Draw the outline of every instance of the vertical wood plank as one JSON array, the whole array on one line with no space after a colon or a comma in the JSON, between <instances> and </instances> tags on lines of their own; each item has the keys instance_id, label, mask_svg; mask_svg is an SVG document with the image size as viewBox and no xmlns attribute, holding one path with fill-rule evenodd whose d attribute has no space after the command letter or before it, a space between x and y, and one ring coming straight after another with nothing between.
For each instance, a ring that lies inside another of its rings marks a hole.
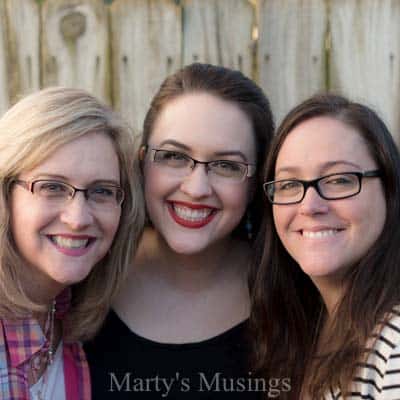
<instances>
[{"instance_id":1,"label":"vertical wood plank","mask_svg":"<svg viewBox=\"0 0 400 400\"><path fill-rule=\"evenodd\" d=\"M181 67L181 8L172 0L115 0L111 7L111 32L113 47L112 55L113 67L113 81L114 105L131 124L136 134L141 133L143 120L151 99L166 76Z\"/></svg>"},{"instance_id":2,"label":"vertical wood plank","mask_svg":"<svg viewBox=\"0 0 400 400\"><path fill-rule=\"evenodd\" d=\"M231 68L238 69L248 76L253 78L254 52L254 42L252 38L252 32L255 25L255 9L248 0L233 0L229 1L218 1L218 19L217 26L219 30L219 46L221 57L221 64Z\"/></svg>"},{"instance_id":3,"label":"vertical wood plank","mask_svg":"<svg viewBox=\"0 0 400 400\"><path fill-rule=\"evenodd\" d=\"M325 35L327 28L327 6L324 0L259 0L259 39L258 60L260 83L270 99L276 122L279 123L285 114L294 106L316 92L326 89Z\"/></svg>"},{"instance_id":4,"label":"vertical wood plank","mask_svg":"<svg viewBox=\"0 0 400 400\"><path fill-rule=\"evenodd\" d=\"M217 27L218 19L217 0L185 0L183 3L183 62L184 65L194 62L203 62L215 64L221 64L221 57L218 50L218 31Z\"/></svg>"},{"instance_id":5,"label":"vertical wood plank","mask_svg":"<svg viewBox=\"0 0 400 400\"><path fill-rule=\"evenodd\" d=\"M189 64L196 61L222 65L240 70L250 77L253 75L253 49L252 30L255 23L255 16L254 9L248 0L232 0L228 1L208 0L185 0L184 5L184 10L183 64Z\"/></svg>"},{"instance_id":6,"label":"vertical wood plank","mask_svg":"<svg viewBox=\"0 0 400 400\"><path fill-rule=\"evenodd\" d=\"M400 144L400 115L399 111L400 103L400 2L396 0L361 0L336 0L331 3L331 17L330 21L332 42L331 47L331 88L350 97L350 98L368 105L375 109L388 125L396 140Z\"/></svg>"},{"instance_id":7,"label":"vertical wood plank","mask_svg":"<svg viewBox=\"0 0 400 400\"><path fill-rule=\"evenodd\" d=\"M40 88L40 9L38 3L34 0L7 0L7 9L10 46L10 52L8 56L12 63L12 68L10 71L10 81L12 85L12 89L13 101L29 93L36 91Z\"/></svg>"},{"instance_id":8,"label":"vertical wood plank","mask_svg":"<svg viewBox=\"0 0 400 400\"><path fill-rule=\"evenodd\" d=\"M42 48L43 60L42 59L44 73L43 80L44 86L59 85L78 87L85 89L102 99L109 101L109 82L108 29L107 8L103 1L93 0L52 0L43 2Z\"/></svg>"},{"instance_id":9,"label":"vertical wood plank","mask_svg":"<svg viewBox=\"0 0 400 400\"><path fill-rule=\"evenodd\" d=\"M0 0L0 117L8 109L10 102L9 98L8 75L7 59L8 57L6 26L6 9L5 0Z\"/></svg>"}]
</instances>

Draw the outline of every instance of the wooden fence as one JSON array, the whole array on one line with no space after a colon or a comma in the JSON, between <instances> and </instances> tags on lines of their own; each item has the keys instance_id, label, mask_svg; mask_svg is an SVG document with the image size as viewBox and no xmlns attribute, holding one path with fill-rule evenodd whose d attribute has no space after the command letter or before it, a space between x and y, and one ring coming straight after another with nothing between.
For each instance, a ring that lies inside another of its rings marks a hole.
<instances>
[{"instance_id":1,"label":"wooden fence","mask_svg":"<svg viewBox=\"0 0 400 400\"><path fill-rule=\"evenodd\" d=\"M278 121L292 106L317 91L331 90L348 95L375 108L389 125L396 139L400 142L400 0L0 0L0 114L22 95L50 85L63 85L81 87L104 99L122 112L138 134L150 99L165 76L183 65L196 61L215 63L239 69L257 81L267 93Z\"/></svg>"}]
</instances>

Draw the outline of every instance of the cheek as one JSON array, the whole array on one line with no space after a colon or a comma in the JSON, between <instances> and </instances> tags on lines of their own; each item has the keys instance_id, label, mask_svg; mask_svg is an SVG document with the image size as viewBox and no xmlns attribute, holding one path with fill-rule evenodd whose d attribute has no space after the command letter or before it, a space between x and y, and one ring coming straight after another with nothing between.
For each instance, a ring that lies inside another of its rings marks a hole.
<instances>
[{"instance_id":1,"label":"cheek","mask_svg":"<svg viewBox=\"0 0 400 400\"><path fill-rule=\"evenodd\" d=\"M239 212L244 213L251 198L250 188L248 184L247 185L235 186L231 185L226 187L216 187L215 191L216 195L222 203L224 209L227 210L229 209L236 210Z\"/></svg>"},{"instance_id":2,"label":"cheek","mask_svg":"<svg viewBox=\"0 0 400 400\"><path fill-rule=\"evenodd\" d=\"M32 235L40 232L40 229L44 227L48 222L52 220L52 215L51 210L42 209L15 196L11 200L11 230L16 241L31 236L32 241Z\"/></svg>"},{"instance_id":3,"label":"cheek","mask_svg":"<svg viewBox=\"0 0 400 400\"><path fill-rule=\"evenodd\" d=\"M360 237L364 237L371 242L375 241L381 233L386 220L386 202L383 193L376 193L365 194L362 204L358 209L354 210L354 219L360 227Z\"/></svg>"},{"instance_id":4,"label":"cheek","mask_svg":"<svg viewBox=\"0 0 400 400\"><path fill-rule=\"evenodd\" d=\"M173 186L172 183L169 182L168 177L164 176L163 177L152 168L144 170L144 194L145 198L146 208L151 215L157 207L159 207L164 198L167 196Z\"/></svg>"},{"instance_id":5,"label":"cheek","mask_svg":"<svg viewBox=\"0 0 400 400\"><path fill-rule=\"evenodd\" d=\"M114 238L116 233L117 233L120 222L121 216L121 211L119 211L113 215L109 215L108 218L105 218L99 221L102 227L103 232L107 238L111 243Z\"/></svg>"},{"instance_id":6,"label":"cheek","mask_svg":"<svg viewBox=\"0 0 400 400\"><path fill-rule=\"evenodd\" d=\"M275 226L275 228L281 240L284 241L285 237L284 236L285 230L289 224L290 219L291 220L293 212L290 206L281 206L273 205L273 218Z\"/></svg>"}]
</instances>

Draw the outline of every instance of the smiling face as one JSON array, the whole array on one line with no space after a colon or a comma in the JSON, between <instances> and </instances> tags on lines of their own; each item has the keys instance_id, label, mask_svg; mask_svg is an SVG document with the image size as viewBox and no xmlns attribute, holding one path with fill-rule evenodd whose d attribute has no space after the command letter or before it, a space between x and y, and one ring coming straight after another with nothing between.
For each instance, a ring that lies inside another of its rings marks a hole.
<instances>
[{"instance_id":1,"label":"smiling face","mask_svg":"<svg viewBox=\"0 0 400 400\"><path fill-rule=\"evenodd\" d=\"M155 228L175 252L186 254L199 252L223 239L227 238L238 224L245 212L249 200L250 182L247 177L241 182L230 182L226 179L213 180L207 173L204 165L199 164L186 176L179 176L152 161L152 151L148 150L144 160L145 190L146 204L149 216ZM255 140L250 121L244 113L234 104L205 93L194 93L180 96L166 105L158 117L149 139L149 149L161 149L179 151L199 161L226 160L248 163L255 163Z\"/></svg>"},{"instance_id":2,"label":"smiling face","mask_svg":"<svg viewBox=\"0 0 400 400\"><path fill-rule=\"evenodd\" d=\"M40 288L41 291L57 292L68 285L79 282L87 276L95 264L105 256L111 245L119 224L121 207L112 207L106 210L95 209L86 199L82 192L77 192L74 197L61 204L50 204L48 200L33 194L21 186L14 184L11 194L11 230L18 250L28 266L29 285ZM110 183L119 184L119 161L111 140L103 133L89 133L62 146L36 168L20 175L18 179L28 181L47 179L62 181L78 188L85 188L93 184Z\"/></svg>"},{"instance_id":3,"label":"smiling face","mask_svg":"<svg viewBox=\"0 0 400 400\"><path fill-rule=\"evenodd\" d=\"M386 203L380 178L363 178L361 191L358 195L346 199L332 200L323 200L313 188L309 188L302 202L298 204L273 206L273 215L276 228L283 245L304 271L308 275L318 284L318 280L326 279L334 281L341 278L346 270L358 262L375 242L382 230L386 216ZM368 148L361 135L353 128L331 117L316 117L301 123L292 130L285 140L279 152L275 168L275 180L290 178L309 180L333 173L346 172L360 172L378 169L376 163L369 153Z\"/></svg>"}]
</instances>

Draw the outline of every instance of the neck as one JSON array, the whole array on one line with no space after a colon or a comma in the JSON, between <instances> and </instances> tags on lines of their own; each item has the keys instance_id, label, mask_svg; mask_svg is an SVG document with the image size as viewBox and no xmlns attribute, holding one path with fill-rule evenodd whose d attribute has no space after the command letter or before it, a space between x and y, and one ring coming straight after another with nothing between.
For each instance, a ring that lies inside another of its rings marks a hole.
<instances>
[{"instance_id":1,"label":"neck","mask_svg":"<svg viewBox=\"0 0 400 400\"><path fill-rule=\"evenodd\" d=\"M54 313L53 308L54 304L54 300L49 303L47 311L44 312L34 313L34 317L38 322L44 334L45 333L46 335L46 324L51 316L52 313Z\"/></svg>"},{"instance_id":2,"label":"neck","mask_svg":"<svg viewBox=\"0 0 400 400\"><path fill-rule=\"evenodd\" d=\"M224 240L218 242L201 252L187 255L174 252L157 232L147 232L143 241L146 248L139 251L139 264L146 264L142 269L143 273L151 274L154 279L163 280L165 284L172 286L176 290L193 292L201 291L205 288L208 288L220 281L228 274L236 271L233 265L238 263L237 259L233 264L234 257L232 257L232 240L230 237Z\"/></svg>"},{"instance_id":3,"label":"neck","mask_svg":"<svg viewBox=\"0 0 400 400\"><path fill-rule=\"evenodd\" d=\"M322 278L318 277L311 278L319 291L324 303L327 310L327 322L332 320L343 295L344 294L345 284L342 279L334 279L327 277Z\"/></svg>"},{"instance_id":4,"label":"neck","mask_svg":"<svg viewBox=\"0 0 400 400\"><path fill-rule=\"evenodd\" d=\"M50 278L42 272L37 270L38 269L34 267L29 265L24 270L21 275L21 280L22 286L29 299L39 305L49 306L55 298L65 287L61 284L57 282Z\"/></svg>"}]
</instances>

